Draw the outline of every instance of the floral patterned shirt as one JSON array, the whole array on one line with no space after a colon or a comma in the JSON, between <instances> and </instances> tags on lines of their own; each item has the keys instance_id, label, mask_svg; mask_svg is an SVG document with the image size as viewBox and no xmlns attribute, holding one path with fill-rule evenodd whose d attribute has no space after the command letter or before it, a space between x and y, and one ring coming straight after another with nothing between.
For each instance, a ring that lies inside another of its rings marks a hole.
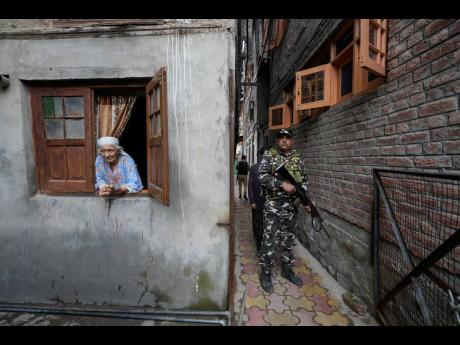
<instances>
[{"instance_id":1,"label":"floral patterned shirt","mask_svg":"<svg viewBox=\"0 0 460 345\"><path fill-rule=\"evenodd\" d=\"M109 164L104 160L102 156L98 155L95 162L96 176L96 181L95 188L99 189L104 185L112 184L117 188L122 186L126 186L128 190L128 193L135 193L140 191L143 187L135 162L128 154L124 154L120 156L117 164L113 170L111 169Z\"/></svg>"}]
</instances>

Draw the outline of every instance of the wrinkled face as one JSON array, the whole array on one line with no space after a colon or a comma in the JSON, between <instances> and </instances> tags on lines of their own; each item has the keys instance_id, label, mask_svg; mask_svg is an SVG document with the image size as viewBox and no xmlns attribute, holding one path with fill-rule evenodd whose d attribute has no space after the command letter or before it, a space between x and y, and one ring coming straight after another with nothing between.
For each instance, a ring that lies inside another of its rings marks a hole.
<instances>
[{"instance_id":1,"label":"wrinkled face","mask_svg":"<svg viewBox=\"0 0 460 345\"><path fill-rule=\"evenodd\" d=\"M293 143L293 139L290 137L286 135L283 135L277 138L277 144L279 149L283 152L287 152L291 151Z\"/></svg>"},{"instance_id":2,"label":"wrinkled face","mask_svg":"<svg viewBox=\"0 0 460 345\"><path fill-rule=\"evenodd\" d=\"M107 163L113 163L117 161L119 154L119 152L115 145L103 145L100 149L100 154L104 159Z\"/></svg>"}]
</instances>

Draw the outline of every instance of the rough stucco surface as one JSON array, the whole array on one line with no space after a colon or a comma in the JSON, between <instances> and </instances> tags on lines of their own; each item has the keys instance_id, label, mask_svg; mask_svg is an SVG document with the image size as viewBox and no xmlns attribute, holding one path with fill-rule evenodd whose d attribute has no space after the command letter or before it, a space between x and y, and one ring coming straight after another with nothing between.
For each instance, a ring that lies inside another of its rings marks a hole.
<instances>
[{"instance_id":1,"label":"rough stucco surface","mask_svg":"<svg viewBox=\"0 0 460 345\"><path fill-rule=\"evenodd\" d=\"M229 229L215 225L229 220L229 127L228 70L233 69L234 53L233 32L215 32L209 33L138 37L20 40L0 40L0 73L10 75L10 88L0 91L0 111L2 115L0 130L0 259L2 263L0 274L0 302L46 303L63 302L67 303L159 306L167 308L226 308L229 256ZM30 110L26 80L151 77L162 65L168 68L168 98L170 185L170 206L166 207L149 197L129 197L107 200L93 196L53 196L36 193L35 171Z\"/></svg>"}]
</instances>

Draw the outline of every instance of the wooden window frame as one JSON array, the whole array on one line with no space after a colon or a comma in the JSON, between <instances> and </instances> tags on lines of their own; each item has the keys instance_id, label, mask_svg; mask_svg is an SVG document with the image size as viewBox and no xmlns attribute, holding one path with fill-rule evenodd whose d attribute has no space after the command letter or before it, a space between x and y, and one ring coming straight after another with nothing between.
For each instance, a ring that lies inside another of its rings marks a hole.
<instances>
[{"instance_id":1,"label":"wooden window frame","mask_svg":"<svg viewBox=\"0 0 460 345\"><path fill-rule=\"evenodd\" d=\"M288 24L288 19L264 19L262 25L262 43L263 45L266 41L264 53L272 50L280 45L284 37ZM275 39L272 39L272 37L266 37L274 30L276 30ZM270 21L273 21L272 25L271 30L268 30L270 26Z\"/></svg>"},{"instance_id":2,"label":"wooden window frame","mask_svg":"<svg viewBox=\"0 0 460 345\"><path fill-rule=\"evenodd\" d=\"M93 95L91 89L88 87L65 86L59 87L34 86L30 88L30 94L32 113L33 135L36 169L36 177L38 190L42 193L52 194L55 193L67 193L90 192L94 192L94 158L95 153L93 147ZM43 115L43 108L42 97L51 97L69 97L82 96L84 100L83 112L85 137L84 139L46 139L45 123ZM82 168L85 173L85 180L73 180L69 178L69 168L67 158L68 152L67 147L75 147L78 146L84 146L84 155L86 159L85 163ZM47 157L47 147L65 147L62 152L64 161L66 160L64 167L65 180L53 180L48 172L49 159Z\"/></svg>"},{"instance_id":3,"label":"wooden window frame","mask_svg":"<svg viewBox=\"0 0 460 345\"><path fill-rule=\"evenodd\" d=\"M381 77L385 77L386 73L386 63L387 41L387 19L360 19L358 24L359 26L360 50L360 67L368 70ZM369 30L371 26L376 27L376 45L370 44ZM373 60L368 56L371 50L376 54L377 60Z\"/></svg>"},{"instance_id":4,"label":"wooden window frame","mask_svg":"<svg viewBox=\"0 0 460 345\"><path fill-rule=\"evenodd\" d=\"M167 85L167 71L166 67L162 67L155 75L151 81L146 85L146 108L147 162L147 179L148 189L151 196L163 204L169 207L169 159L168 138ZM153 116L159 116L161 124L160 134L158 136L155 129L151 131L152 127L151 123ZM155 98L154 105L160 105L152 110L151 95L157 95L156 89L160 89L160 100ZM162 180L160 185L157 179L160 174L160 169ZM152 172L152 163L156 170ZM161 150L161 157L157 156ZM157 146L157 150L152 148ZM161 164L157 163L161 160Z\"/></svg>"},{"instance_id":5,"label":"wooden window frame","mask_svg":"<svg viewBox=\"0 0 460 345\"><path fill-rule=\"evenodd\" d=\"M287 103L283 103L278 105L270 107L269 110L269 128L270 130L274 130L284 128L289 128L291 125L291 115L289 107ZM283 110L282 115L283 120L281 125L277 125L273 126L272 123L272 119L273 111L278 109L282 109Z\"/></svg>"},{"instance_id":6,"label":"wooden window frame","mask_svg":"<svg viewBox=\"0 0 460 345\"><path fill-rule=\"evenodd\" d=\"M362 56L363 52L362 48L363 42L362 36L363 26L363 21L369 22L369 19L355 19L345 24L343 28L337 33L331 43L331 63L332 67L331 71L333 88L332 86L332 96L331 105L335 105L347 100L363 94L373 90L385 82L385 78L371 69L367 68L367 64L362 65ZM341 77L340 72L341 67L346 63L350 61L349 59L353 59L353 70L352 93L344 96L340 96ZM351 29L353 30L353 40L338 54L336 54L336 43L341 36ZM386 48L387 20L383 19L381 23L384 28L380 33L381 41L380 46L384 47L383 51L384 55L381 61L384 65L386 60ZM368 77L369 72L376 74L377 78L369 82ZM383 64L383 70L386 68ZM366 23L363 27L366 28ZM379 73L383 72L380 69ZM367 36L367 43L369 38Z\"/></svg>"},{"instance_id":7,"label":"wooden window frame","mask_svg":"<svg viewBox=\"0 0 460 345\"><path fill-rule=\"evenodd\" d=\"M298 111L330 106L331 102L331 64L326 64L311 68L301 71L296 72L295 91L295 111L298 112ZM311 102L305 104L301 103L301 78L306 75L317 73L322 71L324 72L324 82L323 89L324 99L320 101Z\"/></svg>"},{"instance_id":8,"label":"wooden window frame","mask_svg":"<svg viewBox=\"0 0 460 345\"><path fill-rule=\"evenodd\" d=\"M329 45L330 53L330 63L317 66L296 72L295 93L294 92L295 106L294 124L301 122L306 118L314 116L323 112L326 108L337 104L373 90L385 82L388 23L388 19L355 19L346 22L332 38ZM301 104L300 85L300 79L303 75L315 73L323 67L328 71L328 77L325 72L325 82L324 89L325 97L324 101L318 101L305 104ZM352 60L352 91L344 96L340 96L341 88L341 68ZM337 42L351 29L353 37L351 41L337 54ZM369 42L369 25L374 25L377 29L377 47L371 46ZM369 58L369 48L377 52L379 56L378 63ZM368 81L369 72L378 76L374 80ZM326 92L329 92L329 100L327 100ZM308 116L303 114L308 112Z\"/></svg>"},{"instance_id":9,"label":"wooden window frame","mask_svg":"<svg viewBox=\"0 0 460 345\"><path fill-rule=\"evenodd\" d=\"M79 193L93 195L95 191L95 175L94 162L97 155L94 116L94 105L95 93L100 89L116 89L129 91L129 89L146 90L147 81L122 82L118 80L100 82L82 82L56 81L45 84L41 82L32 82L29 86L29 91L31 103L33 131L33 141L36 170L37 187L40 193L55 195L75 195ZM49 139L45 139L45 127L42 112L42 96L72 96L84 94L85 139ZM56 145L62 145L66 141L68 146L80 144L85 141L86 170L87 179L83 188L74 184L58 188L50 187L46 180L46 169L45 158L46 140L50 143ZM165 136L167 141L167 112L166 67L156 74L164 73L162 84L164 88L161 98L163 106L162 115L166 120L161 123L165 131ZM169 206L169 155L162 155L166 161L164 175L167 181L167 187L160 200ZM153 195L147 190L143 190L133 195L126 195L133 197L138 196ZM164 150L167 152L167 142ZM146 102L150 100L146 95Z\"/></svg>"}]
</instances>

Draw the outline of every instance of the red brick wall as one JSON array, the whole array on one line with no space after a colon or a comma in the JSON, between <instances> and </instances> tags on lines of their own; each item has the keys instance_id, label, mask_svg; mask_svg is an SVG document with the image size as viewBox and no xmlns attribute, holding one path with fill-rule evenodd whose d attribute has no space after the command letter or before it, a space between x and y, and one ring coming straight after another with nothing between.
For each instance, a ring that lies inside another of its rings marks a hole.
<instances>
[{"instance_id":1,"label":"red brick wall","mask_svg":"<svg viewBox=\"0 0 460 345\"><path fill-rule=\"evenodd\" d=\"M460 121L459 104L460 82L460 20L390 19L388 43L387 82L376 90L335 106L320 115L317 119L304 122L294 128L296 148L303 153L309 174L311 195L320 207L366 230L371 231L372 177L372 168L379 168L460 169Z\"/></svg>"}]
</instances>

